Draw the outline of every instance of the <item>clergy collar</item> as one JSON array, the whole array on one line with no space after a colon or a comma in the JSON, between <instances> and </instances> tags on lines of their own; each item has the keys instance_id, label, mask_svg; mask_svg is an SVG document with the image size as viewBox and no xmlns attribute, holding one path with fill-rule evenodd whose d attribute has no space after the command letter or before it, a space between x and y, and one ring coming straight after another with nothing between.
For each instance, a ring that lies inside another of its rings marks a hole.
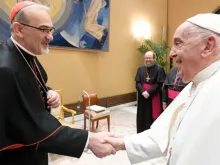
<instances>
[{"instance_id":1,"label":"clergy collar","mask_svg":"<svg viewBox=\"0 0 220 165\"><path fill-rule=\"evenodd\" d=\"M20 44L11 36L11 38L12 42L18 46L24 51L29 54L33 56L37 56L35 54L29 51Z\"/></svg>"},{"instance_id":2,"label":"clergy collar","mask_svg":"<svg viewBox=\"0 0 220 165\"><path fill-rule=\"evenodd\" d=\"M149 65L148 66L145 62L144 65L148 68L150 68L156 64L154 63L153 63Z\"/></svg>"},{"instance_id":3,"label":"clergy collar","mask_svg":"<svg viewBox=\"0 0 220 165\"><path fill-rule=\"evenodd\" d=\"M215 62L210 65L195 75L195 77L193 78L192 82L196 84L196 85L212 76L216 71L220 69L220 60L219 60Z\"/></svg>"}]
</instances>

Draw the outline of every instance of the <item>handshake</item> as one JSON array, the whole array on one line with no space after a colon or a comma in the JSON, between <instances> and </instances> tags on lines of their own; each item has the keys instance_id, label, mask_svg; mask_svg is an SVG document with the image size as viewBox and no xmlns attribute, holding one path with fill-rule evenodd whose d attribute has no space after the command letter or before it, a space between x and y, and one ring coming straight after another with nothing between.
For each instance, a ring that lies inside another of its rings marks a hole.
<instances>
[{"instance_id":1,"label":"handshake","mask_svg":"<svg viewBox=\"0 0 220 165\"><path fill-rule=\"evenodd\" d=\"M123 138L113 133L108 132L92 133L90 131L89 140L88 149L89 149L93 152L95 156L101 158L114 154L116 154L117 151L121 150L125 150L125 146Z\"/></svg>"}]
</instances>

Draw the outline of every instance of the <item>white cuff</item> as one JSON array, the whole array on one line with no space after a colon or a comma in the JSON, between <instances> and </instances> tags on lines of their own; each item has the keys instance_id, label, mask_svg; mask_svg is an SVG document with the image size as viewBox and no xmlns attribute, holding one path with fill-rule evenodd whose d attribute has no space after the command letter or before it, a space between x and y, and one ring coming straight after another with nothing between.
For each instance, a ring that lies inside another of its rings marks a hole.
<instances>
[{"instance_id":1,"label":"white cuff","mask_svg":"<svg viewBox=\"0 0 220 165\"><path fill-rule=\"evenodd\" d=\"M88 134L87 141L85 146L84 151L87 151L88 150L88 146L89 142L90 132L88 132Z\"/></svg>"}]
</instances>

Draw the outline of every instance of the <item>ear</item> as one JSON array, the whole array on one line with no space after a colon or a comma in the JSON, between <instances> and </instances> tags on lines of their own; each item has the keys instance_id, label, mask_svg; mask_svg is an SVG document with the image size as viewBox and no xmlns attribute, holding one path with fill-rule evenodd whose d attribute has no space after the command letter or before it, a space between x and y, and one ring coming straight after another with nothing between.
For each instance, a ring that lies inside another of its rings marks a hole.
<instances>
[{"instance_id":1,"label":"ear","mask_svg":"<svg viewBox=\"0 0 220 165\"><path fill-rule=\"evenodd\" d=\"M18 36L18 37L23 38L23 36L22 29L23 29L22 25L17 22L14 22L12 25L13 32Z\"/></svg>"},{"instance_id":2,"label":"ear","mask_svg":"<svg viewBox=\"0 0 220 165\"><path fill-rule=\"evenodd\" d=\"M212 53L216 51L216 44L217 46L216 42L216 38L213 36L209 36L206 41L205 44L205 46L202 53L202 57L206 57L214 54Z\"/></svg>"}]
</instances>

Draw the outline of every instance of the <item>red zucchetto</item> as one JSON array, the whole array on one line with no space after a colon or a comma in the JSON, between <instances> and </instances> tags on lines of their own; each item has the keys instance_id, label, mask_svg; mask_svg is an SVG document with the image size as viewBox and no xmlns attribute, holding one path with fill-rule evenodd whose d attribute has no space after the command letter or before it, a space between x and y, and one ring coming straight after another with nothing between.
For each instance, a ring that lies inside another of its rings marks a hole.
<instances>
[{"instance_id":1,"label":"red zucchetto","mask_svg":"<svg viewBox=\"0 0 220 165\"><path fill-rule=\"evenodd\" d=\"M20 10L31 5L33 5L37 4L31 1L21 1L23 2L16 3L14 7L12 9L10 15L10 21L11 23Z\"/></svg>"}]
</instances>

